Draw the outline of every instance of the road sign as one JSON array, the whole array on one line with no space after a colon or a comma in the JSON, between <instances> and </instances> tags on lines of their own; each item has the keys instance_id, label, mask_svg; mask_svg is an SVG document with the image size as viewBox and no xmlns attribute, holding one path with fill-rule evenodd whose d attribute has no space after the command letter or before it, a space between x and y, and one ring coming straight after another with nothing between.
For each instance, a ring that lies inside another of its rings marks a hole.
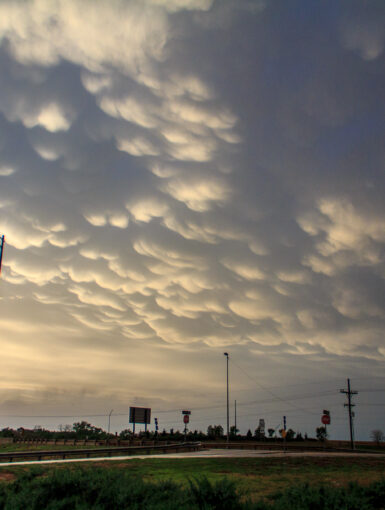
<instances>
[{"instance_id":1,"label":"road sign","mask_svg":"<svg viewBox=\"0 0 385 510\"><path fill-rule=\"evenodd\" d=\"M151 408L130 407L129 421L130 423L145 424L150 424L151 422Z\"/></svg>"},{"instance_id":2,"label":"road sign","mask_svg":"<svg viewBox=\"0 0 385 510\"><path fill-rule=\"evenodd\" d=\"M182 414L185 415L191 415L191 411L189 410L182 410Z\"/></svg>"},{"instance_id":3,"label":"road sign","mask_svg":"<svg viewBox=\"0 0 385 510\"><path fill-rule=\"evenodd\" d=\"M321 420L324 425L329 425L331 421L330 416L331 415L328 415L324 414L321 419Z\"/></svg>"},{"instance_id":4,"label":"road sign","mask_svg":"<svg viewBox=\"0 0 385 510\"><path fill-rule=\"evenodd\" d=\"M184 415L183 418L184 423L187 424L189 423L189 415Z\"/></svg>"}]
</instances>

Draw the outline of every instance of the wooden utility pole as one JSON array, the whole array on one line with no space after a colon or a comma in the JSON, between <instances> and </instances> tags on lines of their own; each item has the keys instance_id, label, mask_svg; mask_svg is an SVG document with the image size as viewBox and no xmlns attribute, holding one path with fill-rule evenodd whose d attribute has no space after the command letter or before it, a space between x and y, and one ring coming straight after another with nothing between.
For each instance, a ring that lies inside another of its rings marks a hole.
<instances>
[{"instance_id":1,"label":"wooden utility pole","mask_svg":"<svg viewBox=\"0 0 385 510\"><path fill-rule=\"evenodd\" d=\"M352 391L350 385L350 380L348 377L347 382L347 390L343 389L340 390L340 393L346 394L348 398L348 402L343 405L348 408L349 418L350 437L350 441L351 449L354 450L354 444L353 423L353 414L352 409L356 405L352 403L352 395L355 395L359 393L356 391Z\"/></svg>"}]
</instances>

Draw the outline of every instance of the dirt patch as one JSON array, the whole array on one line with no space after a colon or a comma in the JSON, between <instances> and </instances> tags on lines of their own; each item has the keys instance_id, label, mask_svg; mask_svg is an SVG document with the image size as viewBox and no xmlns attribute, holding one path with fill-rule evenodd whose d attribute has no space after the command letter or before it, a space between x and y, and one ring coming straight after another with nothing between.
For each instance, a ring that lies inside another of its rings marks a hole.
<instances>
[{"instance_id":1,"label":"dirt patch","mask_svg":"<svg viewBox=\"0 0 385 510\"><path fill-rule=\"evenodd\" d=\"M8 482L12 481L16 479L16 475L12 473L6 472L0 472L0 481Z\"/></svg>"}]
</instances>

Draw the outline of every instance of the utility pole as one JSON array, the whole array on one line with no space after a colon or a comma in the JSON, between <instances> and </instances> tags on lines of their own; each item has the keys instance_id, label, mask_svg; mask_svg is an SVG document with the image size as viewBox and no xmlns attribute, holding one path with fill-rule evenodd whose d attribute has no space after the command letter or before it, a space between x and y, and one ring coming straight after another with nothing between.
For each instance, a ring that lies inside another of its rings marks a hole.
<instances>
[{"instance_id":1,"label":"utility pole","mask_svg":"<svg viewBox=\"0 0 385 510\"><path fill-rule=\"evenodd\" d=\"M5 236L3 235L1 236L0 253L0 274L1 272L2 260L3 256L3 252Z\"/></svg>"},{"instance_id":2,"label":"utility pole","mask_svg":"<svg viewBox=\"0 0 385 510\"><path fill-rule=\"evenodd\" d=\"M348 377L347 382L347 390L342 389L341 388L340 393L346 394L348 398L348 403L344 403L344 407L348 407L349 419L350 435L350 439L351 449L354 450L354 444L353 423L353 418L354 414L352 412L352 408L356 406L353 404L351 399L352 395L355 395L359 393L356 391L352 391L350 387L350 380Z\"/></svg>"},{"instance_id":3,"label":"utility pole","mask_svg":"<svg viewBox=\"0 0 385 510\"><path fill-rule=\"evenodd\" d=\"M229 364L229 355L226 351L224 354L226 357L226 366L227 368L226 372L227 390L227 438L226 440L228 444L229 442Z\"/></svg>"}]
</instances>

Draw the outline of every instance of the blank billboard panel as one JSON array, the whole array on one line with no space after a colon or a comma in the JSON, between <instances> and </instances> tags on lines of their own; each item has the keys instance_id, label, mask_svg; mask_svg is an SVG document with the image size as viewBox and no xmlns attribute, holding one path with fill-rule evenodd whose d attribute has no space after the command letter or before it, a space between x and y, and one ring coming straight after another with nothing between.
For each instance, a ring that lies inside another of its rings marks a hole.
<instances>
[{"instance_id":1,"label":"blank billboard panel","mask_svg":"<svg viewBox=\"0 0 385 510\"><path fill-rule=\"evenodd\" d=\"M146 424L150 424L151 422L151 408L130 407L129 420L130 423Z\"/></svg>"}]
</instances>

